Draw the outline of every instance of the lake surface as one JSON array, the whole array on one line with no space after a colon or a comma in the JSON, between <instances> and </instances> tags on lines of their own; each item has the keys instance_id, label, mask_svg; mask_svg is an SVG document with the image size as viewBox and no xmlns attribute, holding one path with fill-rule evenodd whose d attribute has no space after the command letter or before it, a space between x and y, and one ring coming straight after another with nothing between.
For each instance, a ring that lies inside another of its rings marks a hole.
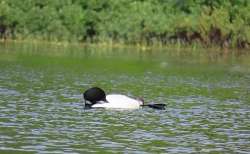
<instances>
[{"instance_id":1,"label":"lake surface","mask_svg":"<svg viewBox=\"0 0 250 154\"><path fill-rule=\"evenodd\" d=\"M250 153L250 56L246 53L237 54L208 51L150 50L138 50L131 48L109 48L94 46L68 46L36 44L26 44L14 43L8 44L0 43L0 153L144 153ZM148 102L163 103L167 105L167 110L157 110L145 108L136 110L109 110L101 109L83 110L82 101L82 92L93 86L102 87L108 93L120 93L137 97L142 97Z\"/></svg>"}]
</instances>

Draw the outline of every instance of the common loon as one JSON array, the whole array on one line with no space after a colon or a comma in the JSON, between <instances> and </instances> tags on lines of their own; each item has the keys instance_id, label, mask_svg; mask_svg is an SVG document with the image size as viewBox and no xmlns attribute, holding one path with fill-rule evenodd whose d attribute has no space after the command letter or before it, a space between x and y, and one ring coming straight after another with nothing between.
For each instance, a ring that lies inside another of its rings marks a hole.
<instances>
[{"instance_id":1,"label":"common loon","mask_svg":"<svg viewBox=\"0 0 250 154\"><path fill-rule=\"evenodd\" d=\"M138 109L142 107L148 107L156 109L161 109L161 110L165 109L165 104L144 104L144 100L142 99L137 99L129 97L125 95L117 94L112 94L106 95L104 91L101 88L97 87L93 87L91 88L86 90L83 94L85 108L108 108L127 109Z\"/></svg>"}]
</instances>

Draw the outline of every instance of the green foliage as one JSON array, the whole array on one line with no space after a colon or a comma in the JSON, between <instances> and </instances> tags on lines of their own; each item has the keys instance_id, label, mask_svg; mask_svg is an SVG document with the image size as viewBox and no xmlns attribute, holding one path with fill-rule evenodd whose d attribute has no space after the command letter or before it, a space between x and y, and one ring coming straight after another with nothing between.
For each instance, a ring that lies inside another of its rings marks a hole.
<instances>
[{"instance_id":1,"label":"green foliage","mask_svg":"<svg viewBox=\"0 0 250 154\"><path fill-rule=\"evenodd\" d=\"M247 0L239 0L235 1L231 0L21 0L0 0L0 37L13 39L20 38L36 38L45 40L60 41L84 41L88 40L95 41L109 40L120 41L127 43L141 43L152 44L156 42L163 44L171 42L181 42L186 43L199 42L205 45L218 45L222 46L228 44L233 47L248 47L250 44L250 2Z\"/></svg>"}]
</instances>

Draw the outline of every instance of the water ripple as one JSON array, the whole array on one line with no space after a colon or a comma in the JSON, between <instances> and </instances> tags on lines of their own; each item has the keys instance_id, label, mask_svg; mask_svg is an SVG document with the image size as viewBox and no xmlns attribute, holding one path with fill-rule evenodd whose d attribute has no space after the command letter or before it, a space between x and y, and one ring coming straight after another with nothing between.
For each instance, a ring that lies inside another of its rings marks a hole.
<instances>
[{"instance_id":1,"label":"water ripple","mask_svg":"<svg viewBox=\"0 0 250 154\"><path fill-rule=\"evenodd\" d=\"M250 150L250 110L249 103L246 103L247 95L241 99L233 95L234 89L242 86L240 82L230 84L231 80L225 81L216 81L220 84L203 81L197 78L167 76L160 74L156 75L151 73L132 76L122 74L106 76L96 76L94 73L92 78L89 74L82 73L80 76L69 77L66 73L53 73L34 71L30 74L28 70L18 68L15 72L21 69L24 73L21 72L14 74L5 70L0 75L0 104L0 151L6 152L45 153L87 153L91 152L110 153L214 153L248 153ZM102 86L106 88L108 92L116 91L130 95L142 95L149 102L163 103L167 104L167 109L162 111L150 109L130 110L107 110L101 109L83 110L82 105L82 89L87 88L97 81ZM12 76L12 81L10 82L7 76ZM220 92L227 96L224 97L216 92ZM47 77L42 73L49 74Z\"/></svg>"}]
</instances>

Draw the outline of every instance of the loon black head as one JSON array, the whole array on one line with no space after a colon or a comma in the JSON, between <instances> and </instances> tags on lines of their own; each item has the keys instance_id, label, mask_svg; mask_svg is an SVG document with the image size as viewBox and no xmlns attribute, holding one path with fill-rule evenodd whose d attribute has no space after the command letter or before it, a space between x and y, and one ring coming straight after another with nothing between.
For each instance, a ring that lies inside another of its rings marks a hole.
<instances>
[{"instance_id":1,"label":"loon black head","mask_svg":"<svg viewBox=\"0 0 250 154\"><path fill-rule=\"evenodd\" d=\"M105 90L100 89L102 88L95 87L91 87L93 88L88 89L83 93L83 97L85 102L85 107L88 107L86 108L90 107L95 104L99 101L106 101L106 95L104 91Z\"/></svg>"}]
</instances>

